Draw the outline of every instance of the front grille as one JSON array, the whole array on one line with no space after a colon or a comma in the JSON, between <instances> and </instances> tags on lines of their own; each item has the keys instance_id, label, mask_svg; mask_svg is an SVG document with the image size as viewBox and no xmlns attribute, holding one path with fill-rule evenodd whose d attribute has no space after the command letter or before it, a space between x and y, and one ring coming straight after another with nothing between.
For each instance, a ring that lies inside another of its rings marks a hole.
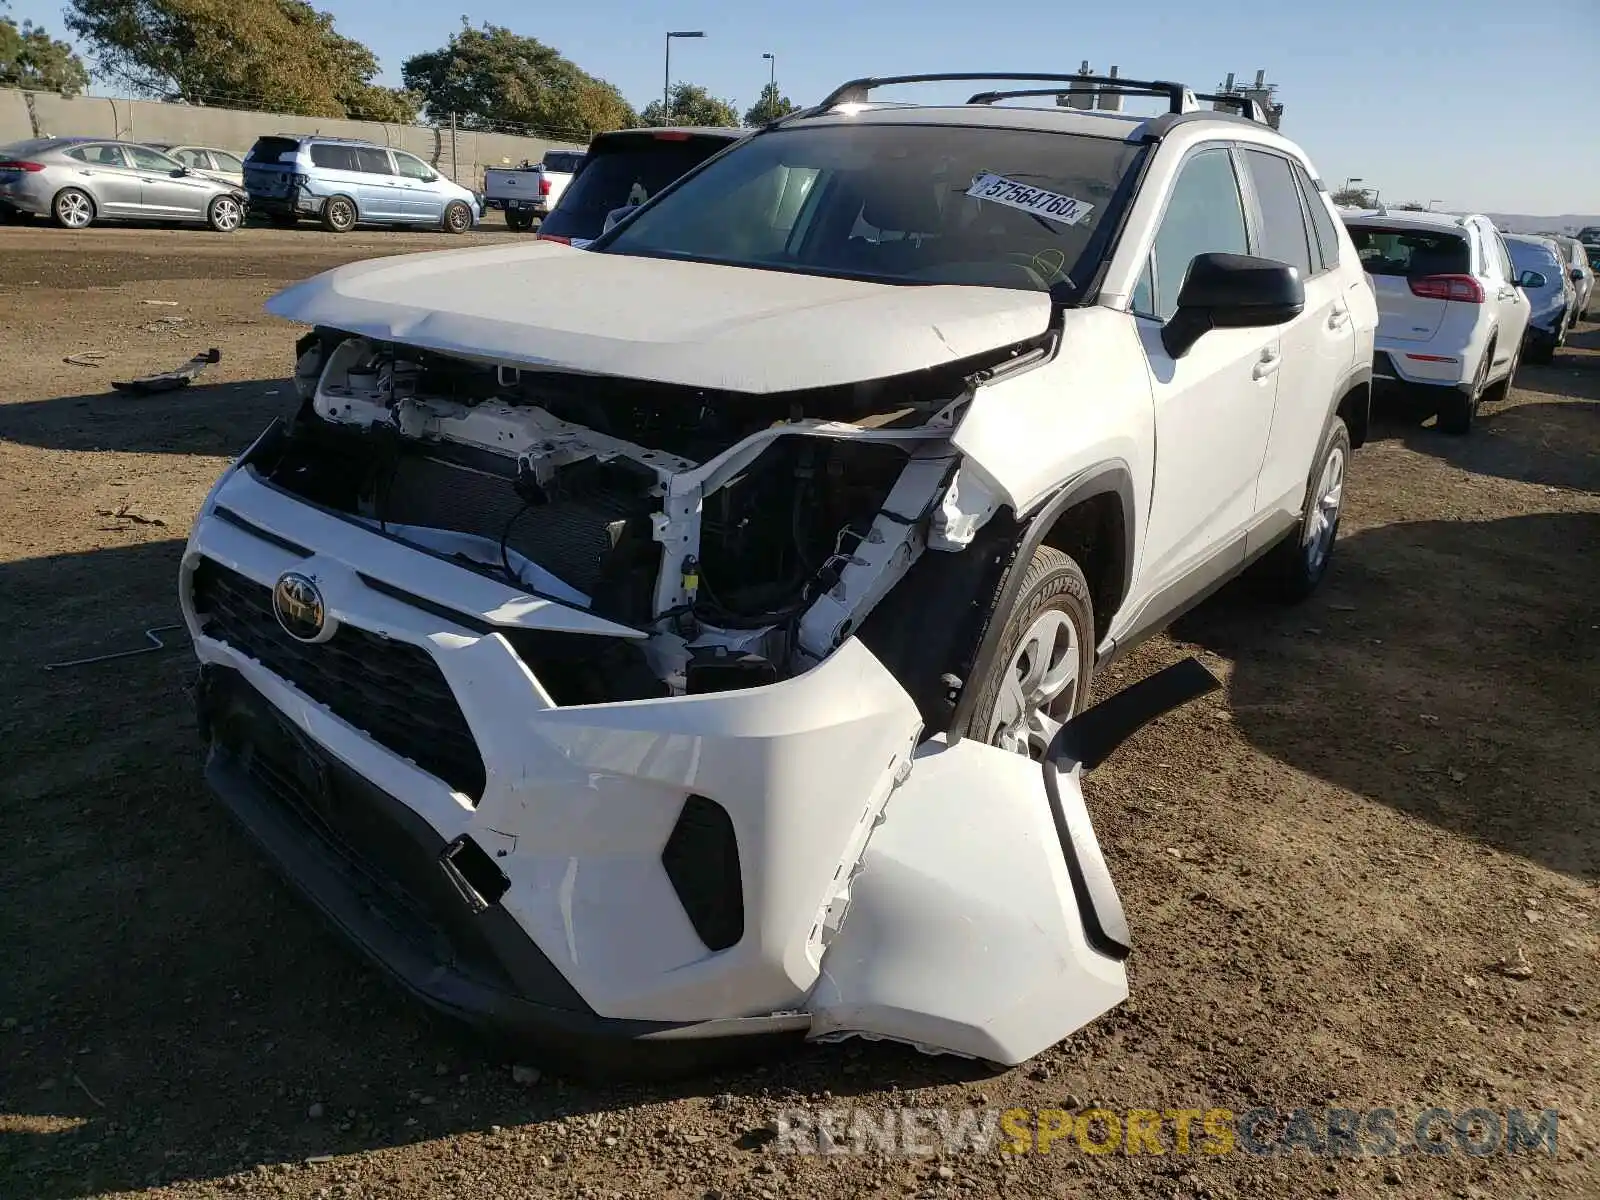
<instances>
[{"instance_id":1,"label":"front grille","mask_svg":"<svg viewBox=\"0 0 1600 1200\"><path fill-rule=\"evenodd\" d=\"M280 626L272 609L270 589L209 559L202 559L193 576L193 600L206 633L251 657L356 728L477 802L485 785L485 767L461 709L433 658L421 648L343 624L328 642L308 645L289 636Z\"/></svg>"}]
</instances>

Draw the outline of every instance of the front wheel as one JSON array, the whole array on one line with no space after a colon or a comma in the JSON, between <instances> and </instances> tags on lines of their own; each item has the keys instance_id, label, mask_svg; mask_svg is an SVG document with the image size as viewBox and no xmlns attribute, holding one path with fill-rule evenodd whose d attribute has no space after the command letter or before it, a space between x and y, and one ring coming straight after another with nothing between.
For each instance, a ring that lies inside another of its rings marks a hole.
<instances>
[{"instance_id":1,"label":"front wheel","mask_svg":"<svg viewBox=\"0 0 1600 1200\"><path fill-rule=\"evenodd\" d=\"M983 682L966 735L1039 761L1062 724L1086 707L1094 663L1094 618L1089 586L1078 564L1064 553L1044 545L1035 550L1002 633L993 665Z\"/></svg>"},{"instance_id":2,"label":"front wheel","mask_svg":"<svg viewBox=\"0 0 1600 1200\"><path fill-rule=\"evenodd\" d=\"M230 233L239 229L244 220L244 207L236 197L225 195L219 195L212 200L207 211L207 224L215 232Z\"/></svg>"},{"instance_id":3,"label":"front wheel","mask_svg":"<svg viewBox=\"0 0 1600 1200\"><path fill-rule=\"evenodd\" d=\"M320 221L326 230L333 232L346 232L354 228L357 220L357 211L353 201L343 196L336 196L329 199L324 206Z\"/></svg>"},{"instance_id":4,"label":"front wheel","mask_svg":"<svg viewBox=\"0 0 1600 1200\"><path fill-rule=\"evenodd\" d=\"M454 201L446 206L443 217L443 226L446 231L455 234L463 234L471 228L472 222L472 214L470 209L464 202Z\"/></svg>"},{"instance_id":5,"label":"front wheel","mask_svg":"<svg viewBox=\"0 0 1600 1200\"><path fill-rule=\"evenodd\" d=\"M1309 597L1323 580L1331 562L1339 526L1346 475L1351 451L1350 435L1343 419L1335 415L1328 425L1309 475L1299 528L1279 542L1260 562L1254 572L1256 581L1270 597L1285 603L1297 603Z\"/></svg>"}]
</instances>

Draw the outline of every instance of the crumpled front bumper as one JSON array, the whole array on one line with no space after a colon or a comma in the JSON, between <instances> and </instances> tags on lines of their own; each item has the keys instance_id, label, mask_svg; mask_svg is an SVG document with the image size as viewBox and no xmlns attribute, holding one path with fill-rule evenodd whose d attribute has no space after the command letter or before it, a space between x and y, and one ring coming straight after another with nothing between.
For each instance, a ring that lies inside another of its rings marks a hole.
<instances>
[{"instance_id":1,"label":"crumpled front bumper","mask_svg":"<svg viewBox=\"0 0 1600 1200\"><path fill-rule=\"evenodd\" d=\"M430 1005L515 1040L570 1071L697 1069L776 1038L881 1036L1009 1064L1027 1059L1126 997L1125 950L1098 942L1077 878L1085 861L1100 862L1075 777L1047 790L1045 767L973 742L924 741L915 704L879 661L853 639L809 672L771 686L724 693L569 707L554 706L504 629L585 629L603 639L605 621L521 591L284 493L256 476L245 457L207 497L184 557L180 598L202 667L199 707L211 786L282 870L357 945ZM196 579L218 571L259 602L289 570L315 579L337 633L319 646L268 641L262 626L196 610ZM432 709L452 702L482 761L481 787L453 786L421 763L451 773L431 741L455 727ZM334 669L356 672L361 691L332 686ZM407 676L421 664L442 686Z\"/></svg>"}]
</instances>

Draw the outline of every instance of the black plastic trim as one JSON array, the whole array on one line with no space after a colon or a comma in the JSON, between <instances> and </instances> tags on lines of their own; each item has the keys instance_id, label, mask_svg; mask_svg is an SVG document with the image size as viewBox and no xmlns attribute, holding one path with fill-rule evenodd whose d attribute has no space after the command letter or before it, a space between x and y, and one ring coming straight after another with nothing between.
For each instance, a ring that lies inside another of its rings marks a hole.
<instances>
[{"instance_id":1,"label":"black plastic trim","mask_svg":"<svg viewBox=\"0 0 1600 1200\"><path fill-rule=\"evenodd\" d=\"M1070 806L1060 785L1060 775L1094 769L1135 732L1154 719L1221 686L1217 680L1197 659L1187 658L1111 696L1065 724L1050 745L1041 764L1048 801L1088 943L1093 949L1119 962L1131 954L1131 937L1124 909L1106 863L1081 794L1073 795Z\"/></svg>"},{"instance_id":2,"label":"black plastic trim","mask_svg":"<svg viewBox=\"0 0 1600 1200\"><path fill-rule=\"evenodd\" d=\"M218 503L213 506L211 514L220 520L256 538L302 558L310 557L313 552L310 549L272 532L248 520L223 504Z\"/></svg>"},{"instance_id":3,"label":"black plastic trim","mask_svg":"<svg viewBox=\"0 0 1600 1200\"><path fill-rule=\"evenodd\" d=\"M953 82L1006 82L1035 81L1071 84L1095 84L1144 90L1167 97L1173 113L1181 113L1193 92L1185 84L1169 81L1150 81L1080 73L1066 74L1028 72L1010 73L984 72L958 72L857 78L842 84L824 98L815 108L825 112L843 103L867 103L872 91L887 86L910 83Z\"/></svg>"},{"instance_id":4,"label":"black plastic trim","mask_svg":"<svg viewBox=\"0 0 1600 1200\"><path fill-rule=\"evenodd\" d=\"M1131 470L1125 462L1117 458L1080 473L1032 515L1023 531L988 614L981 640L952 714L947 733L950 746L962 740L960 731L970 720L980 690L977 682L985 678L996 657L1007 614L1015 603L1032 554L1041 545L1058 518L1070 508L1097 495L1115 493L1122 502L1124 514L1124 542L1122 596L1126 598L1136 555L1134 515L1136 511Z\"/></svg>"}]
</instances>

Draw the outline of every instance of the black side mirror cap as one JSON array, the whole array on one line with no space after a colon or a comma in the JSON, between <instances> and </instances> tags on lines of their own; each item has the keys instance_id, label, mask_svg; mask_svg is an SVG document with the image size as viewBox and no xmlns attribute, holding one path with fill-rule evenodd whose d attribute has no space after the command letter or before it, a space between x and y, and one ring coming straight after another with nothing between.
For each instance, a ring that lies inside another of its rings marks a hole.
<instances>
[{"instance_id":1,"label":"black side mirror cap","mask_svg":"<svg viewBox=\"0 0 1600 1200\"><path fill-rule=\"evenodd\" d=\"M1179 295L1177 310L1162 330L1163 346L1174 359L1182 357L1210 329L1268 327L1284 324L1302 314L1305 306L1304 286L1296 267L1271 259L1227 253L1204 253L1193 258Z\"/></svg>"}]
</instances>

